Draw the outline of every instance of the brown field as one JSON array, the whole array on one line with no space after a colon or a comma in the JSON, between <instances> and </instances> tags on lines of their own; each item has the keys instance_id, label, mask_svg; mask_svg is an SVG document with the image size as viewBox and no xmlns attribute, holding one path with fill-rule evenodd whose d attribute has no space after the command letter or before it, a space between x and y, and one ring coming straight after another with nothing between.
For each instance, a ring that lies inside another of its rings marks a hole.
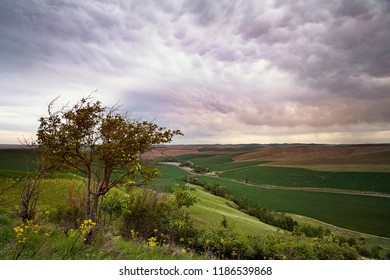
<instances>
[{"instance_id":1,"label":"brown field","mask_svg":"<svg viewBox=\"0 0 390 280\"><path fill-rule=\"evenodd\" d=\"M319 170L357 171L390 172L390 144L379 144L377 145L336 145L332 146L324 145L289 145L278 147L267 147L259 149L253 152L246 153L233 158L237 161L273 161L266 165L302 167Z\"/></svg>"},{"instance_id":2,"label":"brown field","mask_svg":"<svg viewBox=\"0 0 390 280\"><path fill-rule=\"evenodd\" d=\"M163 146L157 147L147 153L146 152L143 156L147 158L154 158L164 156L176 156L186 154L230 154L235 152L217 151L219 150L207 151L199 151L198 148L205 147L205 146L210 147L228 147L228 148L232 146L234 147L236 145L165 145L167 146Z\"/></svg>"},{"instance_id":3,"label":"brown field","mask_svg":"<svg viewBox=\"0 0 390 280\"><path fill-rule=\"evenodd\" d=\"M323 171L349 171L372 172L390 172L390 144L371 144L349 145L321 145L299 144L284 144L279 145L259 145L256 151L243 152L239 155L232 158L236 161L271 161L266 165L273 166L298 167ZM176 156L184 154L230 154L235 153L222 149L240 147L240 145L168 145L157 147L143 156L147 158L154 158L164 156ZM212 148L216 150L202 151L197 150L205 147Z\"/></svg>"}]
</instances>

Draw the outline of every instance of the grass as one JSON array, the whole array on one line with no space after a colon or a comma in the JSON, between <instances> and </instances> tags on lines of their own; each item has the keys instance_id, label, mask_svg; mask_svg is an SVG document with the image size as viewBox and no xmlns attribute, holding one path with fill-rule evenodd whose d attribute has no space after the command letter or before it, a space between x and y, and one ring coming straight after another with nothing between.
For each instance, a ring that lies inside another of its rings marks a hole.
<instances>
[{"instance_id":1,"label":"grass","mask_svg":"<svg viewBox=\"0 0 390 280\"><path fill-rule=\"evenodd\" d=\"M386 193L390 193L390 173L360 172L332 172L316 171L300 168L277 167L265 166L250 166L248 167L237 170L227 171L219 174L222 178L235 179L243 181L247 179L252 183L271 185L292 187L319 188L325 188L340 189L362 191L372 191Z\"/></svg>"},{"instance_id":2,"label":"grass","mask_svg":"<svg viewBox=\"0 0 390 280\"><path fill-rule=\"evenodd\" d=\"M312 187L318 181L324 184L316 187L321 187L346 188L342 183L349 184L351 190L362 190L371 191L371 189L362 184L373 181L379 184L374 186L374 191L387 191L386 177L390 174L382 173L342 172L324 172L295 168L286 168L255 166L242 167L238 169L219 173L222 178L203 176L202 180L210 182L216 182L226 187L231 194L239 198L248 197L254 205L260 203L262 206L276 211L299 214L323 221L341 227L365 233L381 236L390 237L390 199L386 198L335 193L280 190L263 188L247 185L229 180L234 178L244 181L247 177L250 183L281 185L285 185L293 187ZM188 174L176 166L166 166L169 171L166 177L172 176L176 181ZM233 164L224 157L216 156L201 157L202 160L209 160L209 162L220 162L220 166ZM258 173L261 169L264 173ZM299 181L304 182L298 185ZM295 181L290 181L294 177ZM248 162L236 163L243 164ZM390 177L387 181L390 182Z\"/></svg>"},{"instance_id":3,"label":"grass","mask_svg":"<svg viewBox=\"0 0 390 280\"><path fill-rule=\"evenodd\" d=\"M203 190L202 187L189 184L186 184L192 188L196 196L200 201L196 204L188 209L195 221L203 228L214 228L219 227L224 216L228 221L229 226L238 232L250 236L259 236L264 237L269 234L277 232L277 228L274 227L261 222L256 218L248 215L236 209L234 204L223 198L215 196Z\"/></svg>"},{"instance_id":4,"label":"grass","mask_svg":"<svg viewBox=\"0 0 390 280\"><path fill-rule=\"evenodd\" d=\"M52 174L52 178L44 179L40 187L39 197L37 207L55 206L60 205L66 201L69 189L81 190L83 183L82 178L72 174L60 174ZM25 173L19 172L0 172L0 210L5 211L10 211L10 209L15 209L19 202L20 197L19 196L22 190L25 178Z\"/></svg>"},{"instance_id":5,"label":"grass","mask_svg":"<svg viewBox=\"0 0 390 280\"><path fill-rule=\"evenodd\" d=\"M266 189L230 181L225 179L202 176L202 180L209 182L215 182L226 187L230 194L238 198L242 198L246 197L254 204L260 204L264 207L282 212L293 213L310 217L332 224L345 228L365 233L386 237L390 237L390 206L390 200L388 198L330 193Z\"/></svg>"},{"instance_id":6,"label":"grass","mask_svg":"<svg viewBox=\"0 0 390 280\"><path fill-rule=\"evenodd\" d=\"M321 188L340 189L357 191L372 192L390 193L390 173L386 172L374 172L328 171L312 170L305 168L270 166L261 166L269 162L265 161L257 161L235 162L233 160L234 155L218 155L190 154L174 157L178 160L190 160L196 165L208 168L213 171L218 171L219 176L224 178L244 181L249 180L250 183L281 186L296 188Z\"/></svg>"},{"instance_id":7,"label":"grass","mask_svg":"<svg viewBox=\"0 0 390 280\"><path fill-rule=\"evenodd\" d=\"M239 169L249 167L260 165L268 162L266 161L258 161L238 162L234 162L232 158L235 155L215 155L213 156L208 157L196 158L192 159L192 162L196 165L208 168L211 170L216 171L223 171Z\"/></svg>"},{"instance_id":8,"label":"grass","mask_svg":"<svg viewBox=\"0 0 390 280\"><path fill-rule=\"evenodd\" d=\"M31 165L31 159L33 159L33 153L28 149L0 149L0 170L7 171L26 171L27 169L27 165ZM35 168L33 164L30 168Z\"/></svg>"},{"instance_id":9,"label":"grass","mask_svg":"<svg viewBox=\"0 0 390 280\"><path fill-rule=\"evenodd\" d=\"M264 165L266 166L283 167L296 168L300 168L312 170L317 171L324 171L345 172L363 172L390 173L390 165L372 164L325 164L303 165L298 164L294 165L287 165L275 162L271 162Z\"/></svg>"},{"instance_id":10,"label":"grass","mask_svg":"<svg viewBox=\"0 0 390 280\"><path fill-rule=\"evenodd\" d=\"M185 171L172 165L162 164L160 164L157 166L160 171L161 177L156 180L155 181L150 183L150 186L154 189L162 191L167 191L167 192L171 191L172 186L176 184L183 184L182 178L189 174Z\"/></svg>"},{"instance_id":11,"label":"grass","mask_svg":"<svg viewBox=\"0 0 390 280\"><path fill-rule=\"evenodd\" d=\"M158 246L153 248L149 246L146 241L141 241L125 240L119 237L113 238L109 235L99 234L92 245L84 246L82 238L77 238L78 234L71 236L65 235L62 229L53 224L45 223L41 224L38 233L29 235L25 244L17 244L15 233L13 228L19 225L11 216L0 214L0 259L4 260L9 259L15 259L17 255L19 259L50 260L72 259L75 260L121 260L125 259L140 260L178 260L203 259L203 256L195 255L191 253L185 253L181 252L180 248L165 246L166 247Z\"/></svg>"}]
</instances>

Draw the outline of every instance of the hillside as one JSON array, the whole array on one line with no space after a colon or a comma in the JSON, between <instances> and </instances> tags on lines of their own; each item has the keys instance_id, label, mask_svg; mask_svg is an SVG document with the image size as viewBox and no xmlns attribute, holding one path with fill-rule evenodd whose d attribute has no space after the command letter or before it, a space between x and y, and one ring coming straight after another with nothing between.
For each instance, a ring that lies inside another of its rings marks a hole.
<instances>
[{"instance_id":1,"label":"hillside","mask_svg":"<svg viewBox=\"0 0 390 280\"><path fill-rule=\"evenodd\" d=\"M219 226L224 217L228 220L228 224L233 228L244 235L255 236L260 236L264 237L277 231L277 228L261 222L256 218L248 215L234 208L234 203L206 192L202 187L194 185L188 184L194 192L195 195L199 198L199 202L190 208L189 211L196 222L203 228L215 228Z\"/></svg>"},{"instance_id":2,"label":"hillside","mask_svg":"<svg viewBox=\"0 0 390 280\"><path fill-rule=\"evenodd\" d=\"M339 145L335 146L319 145L286 146L276 147L265 147L249 153L242 154L234 158L234 160L239 161L257 160L276 161L280 164L298 165L307 164L390 164L390 145L386 144L381 145Z\"/></svg>"}]
</instances>

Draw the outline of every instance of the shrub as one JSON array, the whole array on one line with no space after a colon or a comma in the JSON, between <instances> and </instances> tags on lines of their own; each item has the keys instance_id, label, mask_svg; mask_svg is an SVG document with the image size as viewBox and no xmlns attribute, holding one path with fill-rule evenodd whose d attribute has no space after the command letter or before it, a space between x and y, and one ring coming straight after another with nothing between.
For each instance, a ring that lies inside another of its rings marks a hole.
<instances>
[{"instance_id":1,"label":"shrub","mask_svg":"<svg viewBox=\"0 0 390 280\"><path fill-rule=\"evenodd\" d=\"M101 207L102 214L101 217L101 225L106 228L111 225L112 221L119 218L122 215L127 211L128 211L128 207L127 202L129 198L128 194L119 191L111 190L111 192L102 200Z\"/></svg>"},{"instance_id":2,"label":"shrub","mask_svg":"<svg viewBox=\"0 0 390 280\"><path fill-rule=\"evenodd\" d=\"M85 218L86 214L85 209L85 196L79 191L72 187L68 191L68 196L66 202L56 208L56 212L51 215L52 220L62 227L66 234L70 229L77 229L82 222Z\"/></svg>"},{"instance_id":3,"label":"shrub","mask_svg":"<svg viewBox=\"0 0 390 280\"><path fill-rule=\"evenodd\" d=\"M355 248L351 247L346 243L339 245L337 239L327 238L320 239L316 238L314 239L303 237L280 238L270 235L264 239L263 246L261 249L261 254L268 259L278 259L301 260L307 259L330 260L354 260L358 259L359 255Z\"/></svg>"},{"instance_id":4,"label":"shrub","mask_svg":"<svg viewBox=\"0 0 390 280\"><path fill-rule=\"evenodd\" d=\"M221 226L215 229L205 232L201 240L202 245L205 251L207 251L211 253L219 258L228 259L238 259L243 257L245 258L250 247L247 239L234 230L225 228Z\"/></svg>"},{"instance_id":5,"label":"shrub","mask_svg":"<svg viewBox=\"0 0 390 280\"><path fill-rule=\"evenodd\" d=\"M293 230L293 234L297 236L299 236L303 235L307 237L316 238L322 238L326 236L329 236L331 233L329 229L325 229L322 227L321 226L315 227L312 226L307 224L303 225L298 225L298 224L294 226Z\"/></svg>"},{"instance_id":6,"label":"shrub","mask_svg":"<svg viewBox=\"0 0 390 280\"><path fill-rule=\"evenodd\" d=\"M167 242L179 242L180 238L193 238L198 234L188 213L183 210L181 206L189 206L197 201L189 194L189 190L181 189L178 186L174 191L173 198L147 189L137 189L132 191L127 202L127 211L122 215L121 235L130 239L132 231L136 231L140 237L147 239L155 235L155 230L158 230L160 237L163 235Z\"/></svg>"}]
</instances>

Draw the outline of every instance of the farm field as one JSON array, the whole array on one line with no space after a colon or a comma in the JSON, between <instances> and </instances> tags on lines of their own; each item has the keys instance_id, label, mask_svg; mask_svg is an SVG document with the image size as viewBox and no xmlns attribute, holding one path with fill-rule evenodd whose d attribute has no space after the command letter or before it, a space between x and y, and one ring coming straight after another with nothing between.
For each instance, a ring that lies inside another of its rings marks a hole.
<instances>
[{"instance_id":1,"label":"farm field","mask_svg":"<svg viewBox=\"0 0 390 280\"><path fill-rule=\"evenodd\" d=\"M300 168L265 166L247 166L249 167L220 173L220 177L239 180L243 181L248 180L253 183L258 184L282 186L297 188L322 188L352 190L366 192L371 192L390 193L390 173L360 172L346 172L324 171L317 171Z\"/></svg>"},{"instance_id":2,"label":"farm field","mask_svg":"<svg viewBox=\"0 0 390 280\"><path fill-rule=\"evenodd\" d=\"M201 175L201 180L208 182L215 182L225 187L234 196L242 198L246 197L254 204L260 203L264 207L283 212L292 213L314 218L318 220L352 230L380 236L390 237L390 199L388 195L390 191L390 172L383 172L388 167L386 158L389 145L333 147L316 146L308 146L308 151L304 151L304 147L272 147L262 148L256 151L231 154L193 154L179 155L174 158L178 161L190 161L196 165L208 168L212 171L216 171L217 176ZM276 166L280 163L292 163L294 156L299 164L303 162L302 157L297 157L298 151L311 155L311 161L318 163L310 165L315 168L317 164L323 167L325 162L329 162L329 157L336 157L335 164L341 168L345 165L356 165L361 171L329 171L325 168L318 170L303 168L297 164L289 167ZM270 157L270 150L274 151L280 160ZM377 166L382 172L370 172ZM269 157L259 157L261 153L266 153ZM340 163L342 157L347 154L347 159L343 158L344 164ZM289 148L292 152L289 158L287 155ZM365 169L368 161L370 161L369 168ZM384 158L380 157L383 152Z\"/></svg>"},{"instance_id":3,"label":"farm field","mask_svg":"<svg viewBox=\"0 0 390 280\"><path fill-rule=\"evenodd\" d=\"M26 149L18 149L14 148L12 149L0 149L0 170L19 171L23 171L24 173L27 169L27 164L29 161L31 165L32 163L33 162L28 160L31 159L32 155L30 150Z\"/></svg>"},{"instance_id":4,"label":"farm field","mask_svg":"<svg viewBox=\"0 0 390 280\"><path fill-rule=\"evenodd\" d=\"M315 192L268 189L253 186L231 181L225 179L202 176L202 180L209 182L214 182L223 186L234 196L241 198L247 197L253 204L260 204L264 207L277 211L298 214L310 217L335 225L352 230L385 237L390 237L390 226L388 222L390 219L390 199L388 198L343 194Z\"/></svg>"}]
</instances>

